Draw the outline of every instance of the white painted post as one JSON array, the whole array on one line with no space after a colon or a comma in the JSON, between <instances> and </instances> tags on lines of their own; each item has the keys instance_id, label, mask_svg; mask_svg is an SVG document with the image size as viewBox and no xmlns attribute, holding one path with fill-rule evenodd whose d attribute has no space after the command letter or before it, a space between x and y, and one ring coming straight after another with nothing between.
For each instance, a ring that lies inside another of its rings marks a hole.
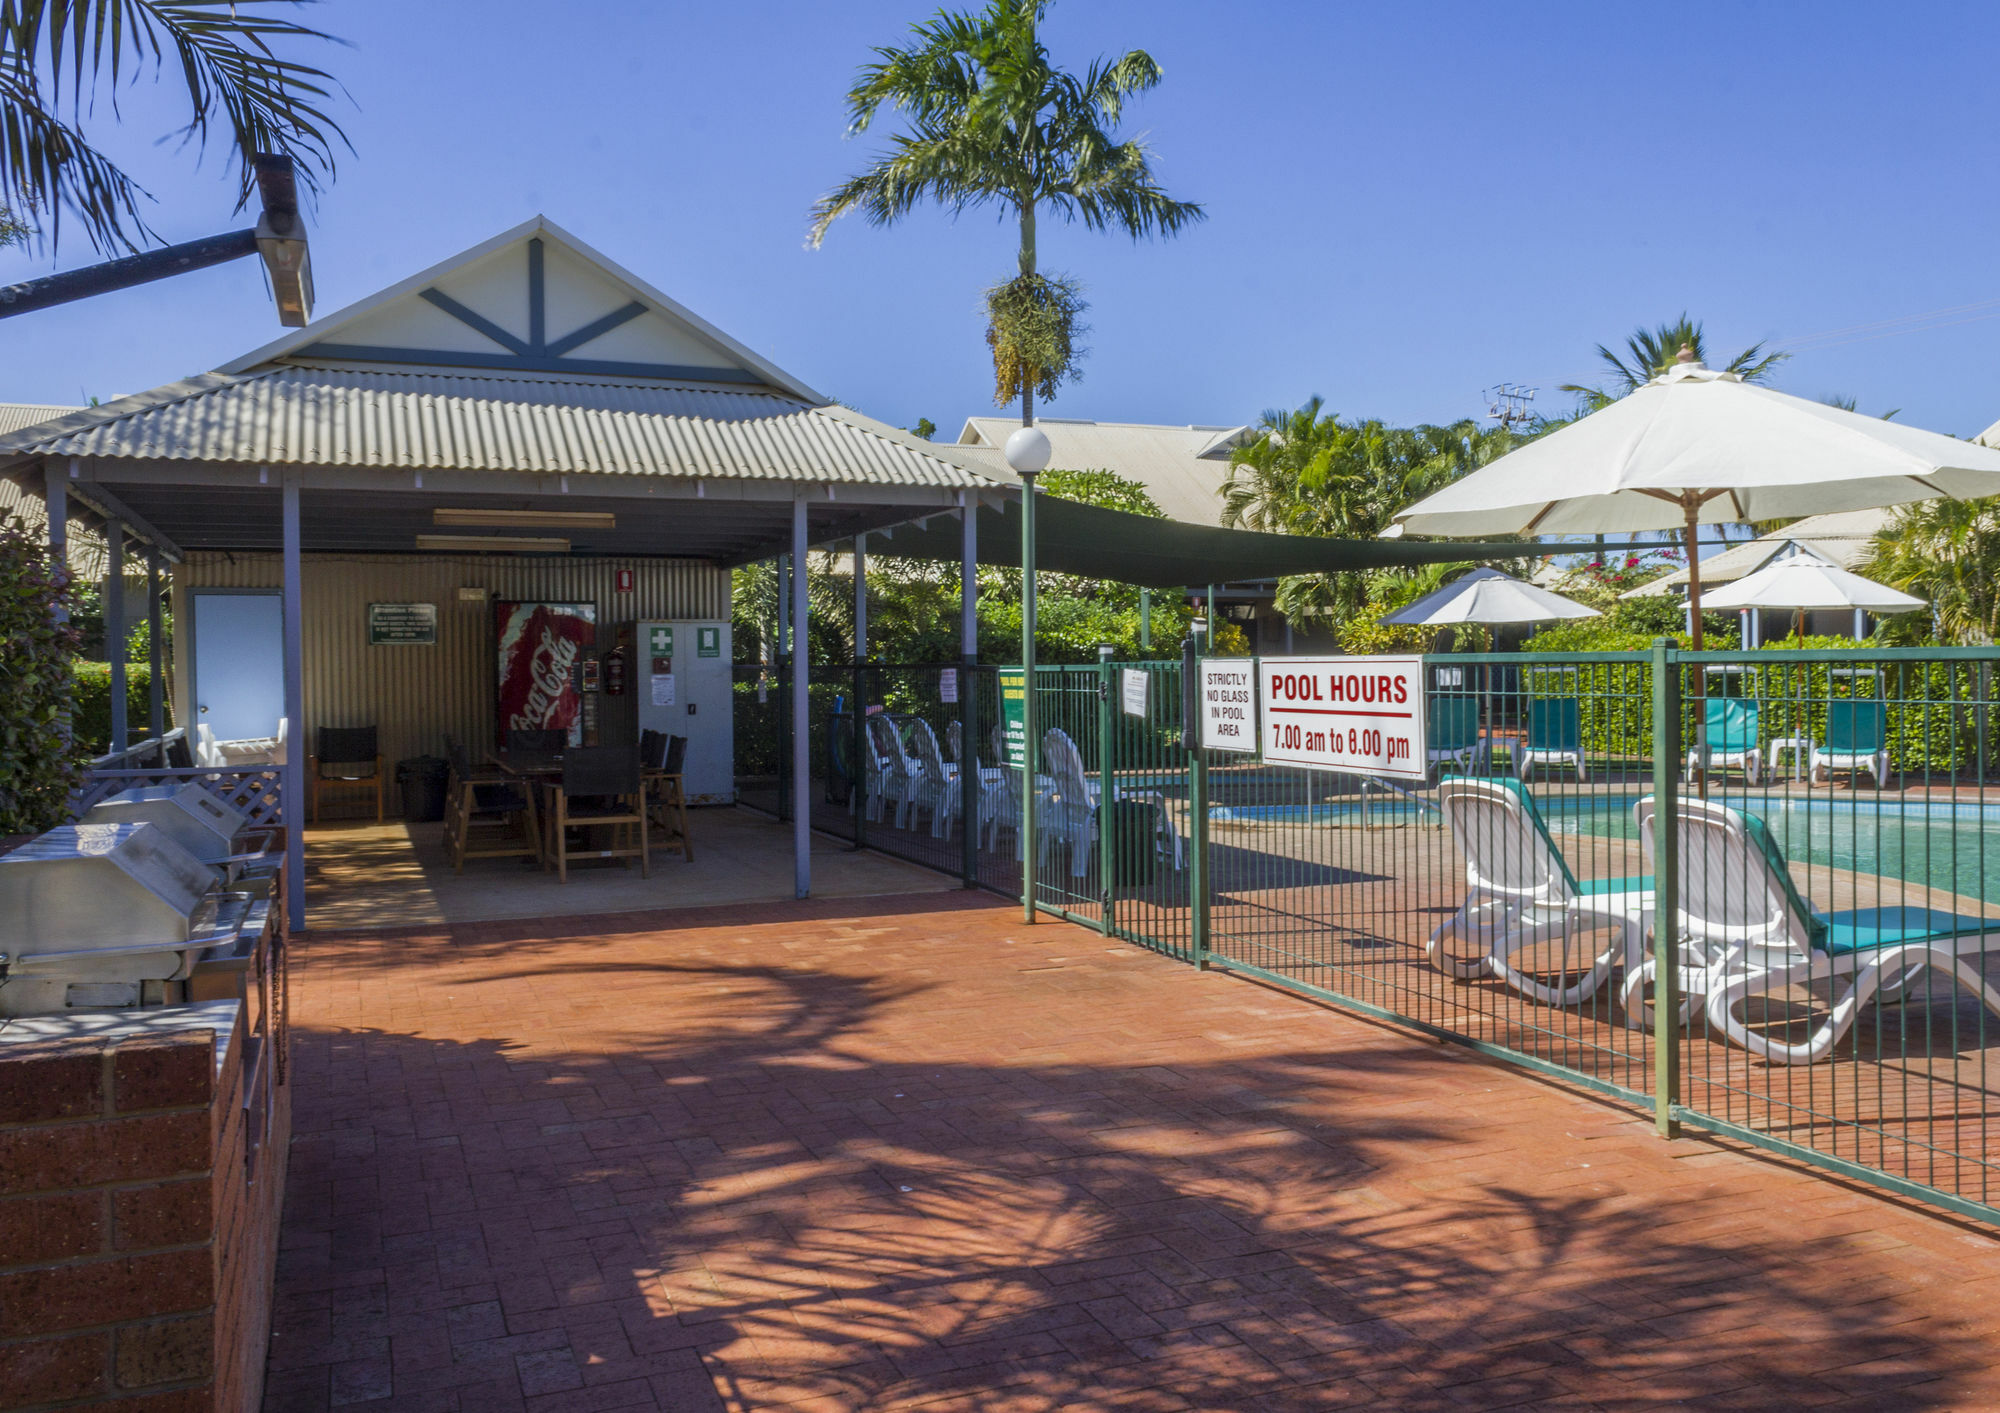
<instances>
[{"instance_id":1,"label":"white painted post","mask_svg":"<svg viewBox=\"0 0 2000 1413\"><path fill-rule=\"evenodd\" d=\"M1867 626L1865 620L1865 610L1856 607L1853 620L1854 624L1853 636L1858 641L1863 640L1867 634Z\"/></svg>"},{"instance_id":2,"label":"white painted post","mask_svg":"<svg viewBox=\"0 0 2000 1413\"><path fill-rule=\"evenodd\" d=\"M811 781L809 776L810 744L807 637L805 630L808 619L807 584L807 522L806 503L802 494L794 500L791 544L792 700L793 728L792 755L793 815L795 863L795 896L801 899L810 897L810 819Z\"/></svg>"},{"instance_id":3,"label":"white painted post","mask_svg":"<svg viewBox=\"0 0 2000 1413\"><path fill-rule=\"evenodd\" d=\"M103 601L104 636L110 683L110 733L109 750L122 753L130 745L127 705L127 677L124 598L125 535L122 521L110 518L105 525L108 559Z\"/></svg>"},{"instance_id":4,"label":"white painted post","mask_svg":"<svg viewBox=\"0 0 2000 1413\"><path fill-rule=\"evenodd\" d=\"M301 535L299 489L296 481L288 479L282 489L282 609L284 646L283 689L287 737L284 764L280 767L282 812L286 841L285 891L289 927L296 932L306 926L304 850L305 809L304 762L307 746L303 716Z\"/></svg>"},{"instance_id":5,"label":"white painted post","mask_svg":"<svg viewBox=\"0 0 2000 1413\"><path fill-rule=\"evenodd\" d=\"M44 462L47 541L52 570L67 570L67 491L64 473L52 464ZM69 713L64 711L57 725L61 738L66 744L72 737L72 721ZM54 610L54 617L58 627L67 625L69 616L66 609L59 607Z\"/></svg>"}]
</instances>

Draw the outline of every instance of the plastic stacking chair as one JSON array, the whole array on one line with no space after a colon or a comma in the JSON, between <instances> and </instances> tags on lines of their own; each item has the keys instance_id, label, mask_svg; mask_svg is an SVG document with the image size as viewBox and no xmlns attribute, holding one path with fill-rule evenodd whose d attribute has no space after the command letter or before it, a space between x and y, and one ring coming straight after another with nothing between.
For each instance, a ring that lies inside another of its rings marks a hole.
<instances>
[{"instance_id":1,"label":"plastic stacking chair","mask_svg":"<svg viewBox=\"0 0 2000 1413\"><path fill-rule=\"evenodd\" d=\"M887 714L878 712L867 717L869 745L875 757L870 767L869 819L880 822L888 806L894 806L893 826L899 829L909 827L917 798L917 763L908 757L895 722Z\"/></svg>"},{"instance_id":2,"label":"plastic stacking chair","mask_svg":"<svg viewBox=\"0 0 2000 1413\"><path fill-rule=\"evenodd\" d=\"M1482 715L1480 701L1474 696L1439 694L1429 698L1429 736L1426 761L1432 768L1447 760L1464 771L1471 771L1488 754L1482 733Z\"/></svg>"},{"instance_id":3,"label":"plastic stacking chair","mask_svg":"<svg viewBox=\"0 0 2000 1413\"><path fill-rule=\"evenodd\" d=\"M2000 920L1914 907L1866 908L1826 914L1812 911L1797 891L1782 851L1763 820L1712 801L1682 799L1675 803L1682 873L1677 922L1684 1017L1701 1004L1711 1027L1763 1059L1786 1065L1810 1063L1830 1055L1871 998L1905 992L1918 974L1931 967L1944 972L2000 1017L2000 994L1987 984L1979 962L1990 948L2000 944ZM1799 1043L1775 1040L1737 1012L1762 997L1768 1012L1777 992L1820 985L1831 989L1828 1003ZM1628 971L1625 1006L1630 1017L1657 971L1648 958ZM1655 824L1650 797L1639 803L1642 837L1649 840Z\"/></svg>"},{"instance_id":4,"label":"plastic stacking chair","mask_svg":"<svg viewBox=\"0 0 2000 1413\"><path fill-rule=\"evenodd\" d=\"M643 877L650 877L647 814L643 779L637 747L587 747L568 749L563 756L561 782L547 787L548 803L543 813L549 832L543 861L555 863L560 881L566 884L568 861L578 858L638 858ZM573 848L568 836L572 829L611 831L608 838L589 839Z\"/></svg>"},{"instance_id":5,"label":"plastic stacking chair","mask_svg":"<svg viewBox=\"0 0 2000 1413\"><path fill-rule=\"evenodd\" d=\"M1760 782L1762 761L1759 749L1760 708L1755 701L1728 698L1710 698L1705 703L1702 741L1688 751L1686 777L1692 782L1697 771L1705 772L1736 766L1744 770L1746 782L1753 786Z\"/></svg>"},{"instance_id":6,"label":"plastic stacking chair","mask_svg":"<svg viewBox=\"0 0 2000 1413\"><path fill-rule=\"evenodd\" d=\"M1544 1004L1573 1005L1593 996L1622 960L1629 971L1644 949L1644 914L1652 907L1651 878L1634 877L1579 881L1550 834L1528 789L1516 780L1447 777L1438 788L1439 806L1466 861L1467 893L1457 912L1432 933L1425 951L1433 966L1461 980L1489 974ZM1617 940L1596 952L1589 966L1566 985L1551 986L1534 979L1515 964L1515 954L1538 943L1609 928Z\"/></svg>"},{"instance_id":7,"label":"plastic stacking chair","mask_svg":"<svg viewBox=\"0 0 2000 1413\"><path fill-rule=\"evenodd\" d=\"M1879 700L1836 699L1828 703L1825 740L1811 749L1810 776L1816 783L1828 783L1834 770L1847 770L1856 778L1862 770L1870 771L1877 789L1883 786L1890 765L1886 745L1886 706Z\"/></svg>"},{"instance_id":8,"label":"plastic stacking chair","mask_svg":"<svg viewBox=\"0 0 2000 1413\"><path fill-rule=\"evenodd\" d=\"M959 812L959 783L957 769L943 760L936 735L928 722L919 717L911 720L910 733L915 752L916 772L912 781L915 810L929 810L931 817L931 832L934 838L948 838Z\"/></svg>"},{"instance_id":9,"label":"plastic stacking chair","mask_svg":"<svg viewBox=\"0 0 2000 1413\"><path fill-rule=\"evenodd\" d=\"M1516 773L1524 781L1531 767L1565 764L1574 765L1579 782L1589 779L1581 738L1580 704L1574 697L1531 700L1524 744L1517 750Z\"/></svg>"},{"instance_id":10,"label":"plastic stacking chair","mask_svg":"<svg viewBox=\"0 0 2000 1413\"><path fill-rule=\"evenodd\" d=\"M318 824L322 795L343 792L374 796L376 823L383 821L385 773L377 742L377 728L373 725L353 728L318 727L315 736L315 750L309 764L309 791L312 822Z\"/></svg>"}]
</instances>

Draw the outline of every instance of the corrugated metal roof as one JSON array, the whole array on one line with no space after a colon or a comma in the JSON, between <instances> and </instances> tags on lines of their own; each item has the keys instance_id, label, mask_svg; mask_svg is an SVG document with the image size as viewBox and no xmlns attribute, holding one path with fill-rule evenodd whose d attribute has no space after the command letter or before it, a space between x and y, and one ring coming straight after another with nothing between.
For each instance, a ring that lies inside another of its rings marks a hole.
<instances>
[{"instance_id":1,"label":"corrugated metal roof","mask_svg":"<svg viewBox=\"0 0 2000 1413\"><path fill-rule=\"evenodd\" d=\"M72 414L45 431L0 435L0 460L55 456L375 467L772 479L825 483L991 488L995 478L972 469L977 458L953 455L843 408L812 406L776 392L640 381L448 370L395 370L339 365L283 364L241 375L210 374Z\"/></svg>"},{"instance_id":2,"label":"corrugated metal roof","mask_svg":"<svg viewBox=\"0 0 2000 1413\"><path fill-rule=\"evenodd\" d=\"M1222 510L1221 487L1229 472L1229 451L1251 433L1249 428L1118 423L1038 417L1037 426L1049 437L1052 449L1050 467L1075 470L1107 470L1143 485L1169 518L1209 527L1220 524ZM959 441L975 448L1001 448L1020 422L1004 417L969 417Z\"/></svg>"},{"instance_id":3,"label":"corrugated metal roof","mask_svg":"<svg viewBox=\"0 0 2000 1413\"><path fill-rule=\"evenodd\" d=\"M32 533L40 533L46 524L44 505L40 495L12 481L0 476L0 519L11 517ZM72 524L68 538L68 557L73 570L84 577L101 578L107 570L108 556L103 539L93 530L81 524ZM0 403L0 437L79 411L74 406Z\"/></svg>"}]
</instances>

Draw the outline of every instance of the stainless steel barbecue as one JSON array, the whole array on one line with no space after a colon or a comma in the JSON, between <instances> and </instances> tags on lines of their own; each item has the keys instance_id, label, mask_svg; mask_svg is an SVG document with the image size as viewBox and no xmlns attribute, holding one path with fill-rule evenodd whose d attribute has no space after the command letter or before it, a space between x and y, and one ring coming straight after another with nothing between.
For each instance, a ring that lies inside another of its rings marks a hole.
<instances>
[{"instance_id":1,"label":"stainless steel barbecue","mask_svg":"<svg viewBox=\"0 0 2000 1413\"><path fill-rule=\"evenodd\" d=\"M0 858L0 1016L44 1014L73 1008L120 1007L179 1000L177 985L187 977L191 963L212 949L235 947L254 915L259 927L269 906L246 892L225 891L211 868L178 844L156 823L84 823L56 828Z\"/></svg>"},{"instance_id":2,"label":"stainless steel barbecue","mask_svg":"<svg viewBox=\"0 0 2000 1413\"><path fill-rule=\"evenodd\" d=\"M256 852L257 835L247 814L191 780L181 784L132 788L110 796L96 804L83 819L85 824L153 823L175 842L202 861L217 868L275 866L278 854Z\"/></svg>"}]
</instances>

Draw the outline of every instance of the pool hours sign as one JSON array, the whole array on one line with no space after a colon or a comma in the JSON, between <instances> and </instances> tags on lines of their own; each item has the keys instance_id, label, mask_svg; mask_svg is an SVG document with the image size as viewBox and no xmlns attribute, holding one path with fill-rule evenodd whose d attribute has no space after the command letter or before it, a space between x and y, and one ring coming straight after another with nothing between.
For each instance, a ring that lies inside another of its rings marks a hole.
<instances>
[{"instance_id":1,"label":"pool hours sign","mask_svg":"<svg viewBox=\"0 0 2000 1413\"><path fill-rule=\"evenodd\" d=\"M1427 775L1426 729L1422 658L1413 656L1260 659L1257 690L1264 761L1319 770L1422 780Z\"/></svg>"}]
</instances>

